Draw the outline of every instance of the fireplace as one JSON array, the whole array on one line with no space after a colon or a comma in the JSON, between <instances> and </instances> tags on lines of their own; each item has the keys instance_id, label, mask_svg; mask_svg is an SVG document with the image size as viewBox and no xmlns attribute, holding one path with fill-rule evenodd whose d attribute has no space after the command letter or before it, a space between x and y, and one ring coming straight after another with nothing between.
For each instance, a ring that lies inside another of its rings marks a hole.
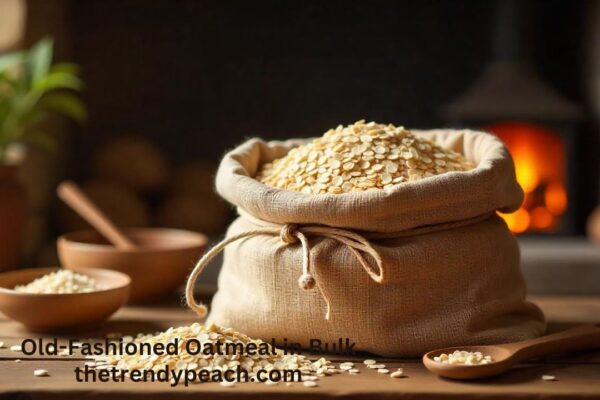
<instances>
[{"instance_id":1,"label":"fireplace","mask_svg":"<svg viewBox=\"0 0 600 400\"><path fill-rule=\"evenodd\" d=\"M482 129L497 135L506 145L513 157L518 181L525 193L525 199L520 209L513 214L500 214L514 234L541 235L573 235L581 232L576 214L580 196L581 163L576 161L580 145L580 126L581 112L579 107L558 93L537 74L530 60L526 38L530 27L528 3L514 0L503 0L498 2L494 40L494 58L471 87L453 101L443 107L442 114L449 125Z\"/></svg>"},{"instance_id":2,"label":"fireplace","mask_svg":"<svg viewBox=\"0 0 600 400\"><path fill-rule=\"evenodd\" d=\"M482 129L497 135L506 145L513 157L517 178L525 194L525 199L519 210L511 214L500 214L514 234L518 236L521 253L522 268L530 293L543 294L597 294L600 258L597 246L583 237L587 217L594 206L597 194L598 143L594 136L596 131L587 126L581 108L554 90L535 70L529 40L533 37L529 31L536 21L531 17L533 3L527 0L498 0L493 35L493 58L473 85L439 110L448 125Z\"/></svg>"}]
</instances>

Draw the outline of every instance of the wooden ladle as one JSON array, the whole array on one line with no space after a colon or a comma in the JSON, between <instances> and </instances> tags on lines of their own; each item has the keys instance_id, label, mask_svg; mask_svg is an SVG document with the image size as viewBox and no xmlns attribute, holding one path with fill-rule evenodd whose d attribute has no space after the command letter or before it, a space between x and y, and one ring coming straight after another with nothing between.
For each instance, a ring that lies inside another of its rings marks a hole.
<instances>
[{"instance_id":1,"label":"wooden ladle","mask_svg":"<svg viewBox=\"0 0 600 400\"><path fill-rule=\"evenodd\" d=\"M448 378L464 380L480 379L497 375L504 372L517 363L546 354L600 348L600 324L584 325L557 333L519 342L497 345L468 346L452 347L434 350L427 353L423 356L423 362L427 369L436 374ZM443 353L450 354L456 350L461 350L471 352L480 352L485 355L490 355L493 361L489 364L472 365L456 364L444 364L433 359Z\"/></svg>"},{"instance_id":2,"label":"wooden ladle","mask_svg":"<svg viewBox=\"0 0 600 400\"><path fill-rule=\"evenodd\" d=\"M58 196L103 236L107 240L121 250L132 250L139 247L119 229L74 182L68 181L61 182L57 189Z\"/></svg>"}]
</instances>

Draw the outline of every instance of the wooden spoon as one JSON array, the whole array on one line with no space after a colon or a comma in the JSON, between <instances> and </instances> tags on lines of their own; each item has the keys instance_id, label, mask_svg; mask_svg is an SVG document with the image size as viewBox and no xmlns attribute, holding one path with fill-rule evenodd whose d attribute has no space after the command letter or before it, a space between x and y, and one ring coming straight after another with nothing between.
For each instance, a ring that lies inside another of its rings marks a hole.
<instances>
[{"instance_id":1,"label":"wooden spoon","mask_svg":"<svg viewBox=\"0 0 600 400\"><path fill-rule=\"evenodd\" d=\"M131 250L136 249L139 247L119 229L93 202L74 182L68 181L64 181L58 186L57 191L59 197L110 242L120 249L125 250Z\"/></svg>"},{"instance_id":2,"label":"wooden spoon","mask_svg":"<svg viewBox=\"0 0 600 400\"><path fill-rule=\"evenodd\" d=\"M581 326L553 334L519 342L497 345L468 346L452 347L434 350L427 353L423 356L423 362L427 369L436 374L445 377L454 379L467 380L483 378L494 376L504 372L517 363L546 354L600 348L600 324ZM460 350L472 352L480 352L484 355L489 355L493 359L490 364L471 365L457 364L444 364L433 359L443 353L450 354L456 350Z\"/></svg>"}]
</instances>

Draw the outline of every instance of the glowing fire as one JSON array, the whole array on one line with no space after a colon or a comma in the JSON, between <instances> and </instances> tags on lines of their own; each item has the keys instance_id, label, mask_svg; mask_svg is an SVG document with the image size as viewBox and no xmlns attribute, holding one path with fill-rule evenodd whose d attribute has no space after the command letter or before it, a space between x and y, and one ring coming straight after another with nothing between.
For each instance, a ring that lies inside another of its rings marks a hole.
<instances>
[{"instance_id":1,"label":"glowing fire","mask_svg":"<svg viewBox=\"0 0 600 400\"><path fill-rule=\"evenodd\" d=\"M543 127L528 123L513 122L490 125L485 128L496 134L507 146L514 160L517 180L525 193L525 199L520 209L511 214L500 214L511 230L516 233L531 231L551 232L557 228L561 216L566 210L568 201L565 186L565 161L564 144L561 136Z\"/></svg>"}]
</instances>

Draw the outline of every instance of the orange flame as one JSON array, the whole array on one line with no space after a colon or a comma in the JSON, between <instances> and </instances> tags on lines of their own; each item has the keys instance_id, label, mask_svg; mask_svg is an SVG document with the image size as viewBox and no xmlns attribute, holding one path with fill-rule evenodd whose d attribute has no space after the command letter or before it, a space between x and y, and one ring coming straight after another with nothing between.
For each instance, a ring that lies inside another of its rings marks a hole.
<instances>
[{"instance_id":1,"label":"orange flame","mask_svg":"<svg viewBox=\"0 0 600 400\"><path fill-rule=\"evenodd\" d=\"M529 123L515 122L490 125L486 128L495 134L505 143L511 154L515 163L516 177L525 194L525 201L519 210L512 214L500 214L512 232L519 233L530 231L550 232L556 229L559 224L560 216L565 212L568 202L564 181L565 169L565 161L564 142L559 135L543 127Z\"/></svg>"},{"instance_id":2,"label":"orange flame","mask_svg":"<svg viewBox=\"0 0 600 400\"><path fill-rule=\"evenodd\" d=\"M545 199L545 203L548 209L553 215L558 216L562 215L565 211L567 207L567 195L564 187L560 182L555 182L548 185L544 193Z\"/></svg>"}]
</instances>

